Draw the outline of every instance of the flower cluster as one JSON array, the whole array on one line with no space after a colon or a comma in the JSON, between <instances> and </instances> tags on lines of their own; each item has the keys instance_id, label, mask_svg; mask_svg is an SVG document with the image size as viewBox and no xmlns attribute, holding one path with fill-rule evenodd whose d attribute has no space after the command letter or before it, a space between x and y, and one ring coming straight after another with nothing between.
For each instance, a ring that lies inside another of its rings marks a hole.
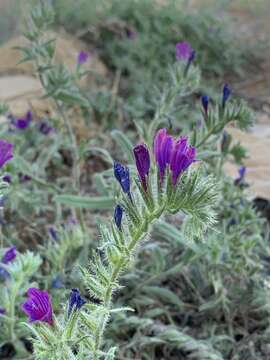
<instances>
[{"instance_id":1,"label":"flower cluster","mask_svg":"<svg viewBox=\"0 0 270 360\"><path fill-rule=\"evenodd\" d=\"M175 186L181 174L195 161L196 153L195 147L189 145L187 137L181 137L175 140L172 136L168 135L166 129L160 129L157 133L154 140L154 154L157 166L158 165L161 182L163 182L167 166L170 170L172 183ZM150 154L147 145L142 143L136 146L133 150L138 174L144 190L147 191L148 176L150 169ZM130 194L130 186L129 169L118 163L114 163L114 173L124 192ZM119 208L116 208L115 213L115 219L119 220L122 215Z\"/></svg>"}]
</instances>

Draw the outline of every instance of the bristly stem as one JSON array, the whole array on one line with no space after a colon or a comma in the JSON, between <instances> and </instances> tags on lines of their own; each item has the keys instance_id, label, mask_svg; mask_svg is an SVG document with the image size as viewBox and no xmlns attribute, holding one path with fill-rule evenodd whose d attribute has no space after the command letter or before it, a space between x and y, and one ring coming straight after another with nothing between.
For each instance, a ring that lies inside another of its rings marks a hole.
<instances>
[{"instance_id":1,"label":"bristly stem","mask_svg":"<svg viewBox=\"0 0 270 360\"><path fill-rule=\"evenodd\" d=\"M123 254L117 263L112 270L111 278L107 288L103 302L104 313L101 316L97 330L94 335L95 339L94 346L93 360L98 360L99 358L100 347L102 346L102 340L104 331L108 320L111 307L112 297L113 293L116 288L116 283L122 271L128 264L131 258ZM130 242L127 247L129 253L131 257L131 255L139 242L144 238L147 233L149 233L148 229L156 220L160 218L166 209L166 200L159 208L154 210L142 223L138 230L131 236L132 238Z\"/></svg>"}]
</instances>

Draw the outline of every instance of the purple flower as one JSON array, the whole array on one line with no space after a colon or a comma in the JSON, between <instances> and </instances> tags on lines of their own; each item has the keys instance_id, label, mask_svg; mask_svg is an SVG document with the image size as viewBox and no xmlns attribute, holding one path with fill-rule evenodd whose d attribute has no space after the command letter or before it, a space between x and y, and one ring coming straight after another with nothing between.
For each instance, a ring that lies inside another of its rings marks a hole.
<instances>
[{"instance_id":1,"label":"purple flower","mask_svg":"<svg viewBox=\"0 0 270 360\"><path fill-rule=\"evenodd\" d=\"M17 118L12 117L12 122L15 126L18 129L23 130L27 128L32 120L33 116L31 111L28 111L25 115L24 117L16 119Z\"/></svg>"},{"instance_id":2,"label":"purple flower","mask_svg":"<svg viewBox=\"0 0 270 360\"><path fill-rule=\"evenodd\" d=\"M227 101L228 101L229 98L231 94L231 89L228 84L225 84L223 87L222 105L223 110L224 109Z\"/></svg>"},{"instance_id":3,"label":"purple flower","mask_svg":"<svg viewBox=\"0 0 270 360\"><path fill-rule=\"evenodd\" d=\"M79 290L77 289L72 289L70 295L68 309L68 318L69 318L73 311L78 311L85 303L86 305L86 300L82 298Z\"/></svg>"},{"instance_id":4,"label":"purple flower","mask_svg":"<svg viewBox=\"0 0 270 360\"><path fill-rule=\"evenodd\" d=\"M154 152L155 156L160 172L161 182L165 174L166 167L170 164L170 168L172 175L172 181L175 186L178 179L181 174L195 161L196 151L194 147L189 146L187 138L181 136L178 140L174 140L171 136L167 135L166 129L160 129L157 133L154 142Z\"/></svg>"},{"instance_id":5,"label":"purple flower","mask_svg":"<svg viewBox=\"0 0 270 360\"><path fill-rule=\"evenodd\" d=\"M4 180L2 181L9 183L10 184L12 180L11 175L7 174L5 175L4 175L2 179Z\"/></svg>"},{"instance_id":6,"label":"purple flower","mask_svg":"<svg viewBox=\"0 0 270 360\"><path fill-rule=\"evenodd\" d=\"M184 60L188 61L191 57L195 55L196 54L193 54L194 51L191 46L188 42L184 41L176 44L176 59L179 60Z\"/></svg>"},{"instance_id":7,"label":"purple flower","mask_svg":"<svg viewBox=\"0 0 270 360\"><path fill-rule=\"evenodd\" d=\"M147 191L147 181L146 179L148 175L150 167L150 157L148 149L146 145L144 144L140 144L133 148L133 150L136 162L136 165L144 190Z\"/></svg>"},{"instance_id":8,"label":"purple flower","mask_svg":"<svg viewBox=\"0 0 270 360\"><path fill-rule=\"evenodd\" d=\"M5 315L6 311L4 308L0 307L0 316L3 315Z\"/></svg>"},{"instance_id":9,"label":"purple flower","mask_svg":"<svg viewBox=\"0 0 270 360\"><path fill-rule=\"evenodd\" d=\"M116 179L117 179L121 186L124 193L127 193L130 197L130 184L129 169L126 167L125 167L119 163L115 162L114 165L114 174Z\"/></svg>"},{"instance_id":10,"label":"purple flower","mask_svg":"<svg viewBox=\"0 0 270 360\"><path fill-rule=\"evenodd\" d=\"M123 208L119 205L118 204L115 208L114 215L114 220L117 227L121 232L121 227L123 212Z\"/></svg>"},{"instance_id":11,"label":"purple flower","mask_svg":"<svg viewBox=\"0 0 270 360\"><path fill-rule=\"evenodd\" d=\"M50 325L53 325L53 317L52 313L53 313L50 297L47 291L42 291L38 289L34 288L29 288L27 292L28 298L22 306L22 310L29 316L29 322L33 322L37 321L46 322Z\"/></svg>"},{"instance_id":12,"label":"purple flower","mask_svg":"<svg viewBox=\"0 0 270 360\"><path fill-rule=\"evenodd\" d=\"M196 151L195 147L189 146L187 137L180 137L176 142L173 149L170 165L170 167L172 174L172 179L173 185L176 185L178 179L181 174L195 161Z\"/></svg>"},{"instance_id":13,"label":"purple flower","mask_svg":"<svg viewBox=\"0 0 270 360\"><path fill-rule=\"evenodd\" d=\"M166 168L170 163L173 146L174 141L172 137L168 135L166 129L160 129L157 133L154 140L154 152L155 158L159 168L161 180L164 178Z\"/></svg>"},{"instance_id":14,"label":"purple flower","mask_svg":"<svg viewBox=\"0 0 270 360\"><path fill-rule=\"evenodd\" d=\"M87 59L88 61L90 55L88 55L90 54L84 51L80 51L77 56L77 63L78 65L82 65L87 62Z\"/></svg>"},{"instance_id":15,"label":"purple flower","mask_svg":"<svg viewBox=\"0 0 270 360\"><path fill-rule=\"evenodd\" d=\"M5 163L13 158L13 150L14 146L6 141L2 139L0 139L0 168L3 167Z\"/></svg>"},{"instance_id":16,"label":"purple flower","mask_svg":"<svg viewBox=\"0 0 270 360\"><path fill-rule=\"evenodd\" d=\"M43 121L39 124L39 131L44 135L49 135L49 134L53 129L52 125L49 122Z\"/></svg>"},{"instance_id":17,"label":"purple flower","mask_svg":"<svg viewBox=\"0 0 270 360\"><path fill-rule=\"evenodd\" d=\"M3 262L1 263L7 264L11 262L15 259L17 255L16 250L16 246L13 246L7 250L4 255L1 261Z\"/></svg>"},{"instance_id":18,"label":"purple flower","mask_svg":"<svg viewBox=\"0 0 270 360\"><path fill-rule=\"evenodd\" d=\"M201 102L205 113L207 116L208 112L209 98L207 95L203 95L201 98Z\"/></svg>"}]
</instances>

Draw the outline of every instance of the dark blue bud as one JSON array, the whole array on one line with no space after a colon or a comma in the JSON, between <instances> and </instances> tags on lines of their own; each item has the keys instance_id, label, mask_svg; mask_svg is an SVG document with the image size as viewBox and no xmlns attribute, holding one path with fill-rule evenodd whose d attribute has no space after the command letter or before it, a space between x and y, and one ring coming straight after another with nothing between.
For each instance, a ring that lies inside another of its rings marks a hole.
<instances>
[{"instance_id":1,"label":"dark blue bud","mask_svg":"<svg viewBox=\"0 0 270 360\"><path fill-rule=\"evenodd\" d=\"M12 180L11 175L7 174L5 175L4 175L2 179L4 179L2 180L8 183L11 183Z\"/></svg>"},{"instance_id":2,"label":"dark blue bud","mask_svg":"<svg viewBox=\"0 0 270 360\"><path fill-rule=\"evenodd\" d=\"M85 304L86 304L86 300L82 298L79 290L77 289L72 289L70 295L68 309L68 319L72 313L72 312L80 310L81 307Z\"/></svg>"},{"instance_id":3,"label":"dark blue bud","mask_svg":"<svg viewBox=\"0 0 270 360\"><path fill-rule=\"evenodd\" d=\"M228 100L231 94L231 89L228 84L225 84L223 87L223 92L222 103L222 107L225 108L226 103Z\"/></svg>"},{"instance_id":4,"label":"dark blue bud","mask_svg":"<svg viewBox=\"0 0 270 360\"><path fill-rule=\"evenodd\" d=\"M114 219L115 223L119 230L121 230L121 226L123 213L123 208L119 205L118 204L115 208L114 215Z\"/></svg>"},{"instance_id":5,"label":"dark blue bud","mask_svg":"<svg viewBox=\"0 0 270 360\"><path fill-rule=\"evenodd\" d=\"M201 102L204 110L206 115L208 113L209 97L207 95L203 95L201 98Z\"/></svg>"},{"instance_id":6,"label":"dark blue bud","mask_svg":"<svg viewBox=\"0 0 270 360\"><path fill-rule=\"evenodd\" d=\"M115 177L118 181L119 182L124 193L126 193L130 195L130 183L129 170L128 168L123 166L119 163L115 162L114 165L114 173Z\"/></svg>"},{"instance_id":7,"label":"dark blue bud","mask_svg":"<svg viewBox=\"0 0 270 360\"><path fill-rule=\"evenodd\" d=\"M51 237L53 240L57 240L58 236L57 237L57 232L55 228L56 227L51 226L49 229L49 233Z\"/></svg>"},{"instance_id":8,"label":"dark blue bud","mask_svg":"<svg viewBox=\"0 0 270 360\"><path fill-rule=\"evenodd\" d=\"M189 67L190 65L194 60L196 55L196 51L194 50L193 49L188 59L188 63Z\"/></svg>"}]
</instances>

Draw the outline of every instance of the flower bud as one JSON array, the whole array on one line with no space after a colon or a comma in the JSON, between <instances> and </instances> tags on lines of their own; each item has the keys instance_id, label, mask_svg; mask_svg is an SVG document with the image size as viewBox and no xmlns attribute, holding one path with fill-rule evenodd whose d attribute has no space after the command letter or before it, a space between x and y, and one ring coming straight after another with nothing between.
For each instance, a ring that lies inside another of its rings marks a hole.
<instances>
[{"instance_id":1,"label":"flower bud","mask_svg":"<svg viewBox=\"0 0 270 360\"><path fill-rule=\"evenodd\" d=\"M150 157L148 149L146 145L144 144L140 144L133 148L133 150L136 162L136 165L144 190L147 191L147 180L146 180L149 173L150 165Z\"/></svg>"},{"instance_id":2,"label":"flower bud","mask_svg":"<svg viewBox=\"0 0 270 360\"><path fill-rule=\"evenodd\" d=\"M118 204L115 208L114 215L114 220L117 227L121 232L121 227L123 212L123 208L119 205Z\"/></svg>"},{"instance_id":3,"label":"flower bud","mask_svg":"<svg viewBox=\"0 0 270 360\"><path fill-rule=\"evenodd\" d=\"M229 98L231 94L231 89L228 84L225 84L223 87L223 92L222 103L222 107L224 110L227 101L228 101Z\"/></svg>"}]
</instances>

